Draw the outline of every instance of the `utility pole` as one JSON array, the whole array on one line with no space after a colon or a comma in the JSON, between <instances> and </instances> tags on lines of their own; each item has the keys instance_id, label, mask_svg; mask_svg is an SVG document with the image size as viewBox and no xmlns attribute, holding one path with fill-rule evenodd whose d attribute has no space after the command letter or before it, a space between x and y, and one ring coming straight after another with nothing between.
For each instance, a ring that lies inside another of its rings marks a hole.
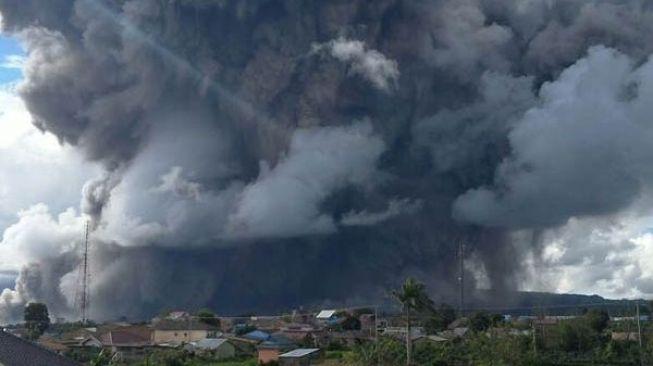
<instances>
[{"instance_id":1,"label":"utility pole","mask_svg":"<svg viewBox=\"0 0 653 366\"><path fill-rule=\"evenodd\" d=\"M464 315L464 248L464 243L462 239L459 242L458 252L459 260L459 274L458 278L459 286L459 316L462 318Z\"/></svg>"},{"instance_id":2,"label":"utility pole","mask_svg":"<svg viewBox=\"0 0 653 366\"><path fill-rule=\"evenodd\" d=\"M535 322L534 318L531 322L532 329L532 333L533 351L536 356L537 354L537 346L536 331Z\"/></svg>"},{"instance_id":3,"label":"utility pole","mask_svg":"<svg viewBox=\"0 0 653 366\"><path fill-rule=\"evenodd\" d=\"M375 313L374 317L375 335L375 339L377 359L377 366L380 366L381 362L380 361L381 356L380 355L380 348L378 330L378 305L375 305L374 308Z\"/></svg>"},{"instance_id":4,"label":"utility pole","mask_svg":"<svg viewBox=\"0 0 653 366\"><path fill-rule=\"evenodd\" d=\"M641 331L640 314L640 310L639 303L637 300L636 305L636 313L637 319L638 335L639 351L640 361L640 365L643 365L642 350L642 336Z\"/></svg>"},{"instance_id":5,"label":"utility pole","mask_svg":"<svg viewBox=\"0 0 653 366\"><path fill-rule=\"evenodd\" d=\"M82 324L86 324L88 320L88 303L89 299L88 292L88 247L89 225L88 220L85 224L84 247L82 270L82 282L81 305L81 318Z\"/></svg>"}]
</instances>

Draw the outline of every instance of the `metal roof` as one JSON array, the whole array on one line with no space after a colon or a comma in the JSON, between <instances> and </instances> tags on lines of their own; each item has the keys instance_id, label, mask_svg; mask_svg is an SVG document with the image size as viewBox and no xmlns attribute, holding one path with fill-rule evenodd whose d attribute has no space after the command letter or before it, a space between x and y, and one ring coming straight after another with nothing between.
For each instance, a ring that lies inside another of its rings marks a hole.
<instances>
[{"instance_id":1,"label":"metal roof","mask_svg":"<svg viewBox=\"0 0 653 366\"><path fill-rule=\"evenodd\" d=\"M270 339L270 334L259 330L255 330L241 336L243 338L260 341L264 341Z\"/></svg>"},{"instance_id":2,"label":"metal roof","mask_svg":"<svg viewBox=\"0 0 653 366\"><path fill-rule=\"evenodd\" d=\"M330 318L335 315L336 311L337 310L324 310L320 311L316 317L316 318L321 319L326 319Z\"/></svg>"},{"instance_id":3,"label":"metal roof","mask_svg":"<svg viewBox=\"0 0 653 366\"><path fill-rule=\"evenodd\" d=\"M318 348L299 348L301 349L296 349L292 351L279 355L280 359L281 357L288 358L298 358L313 354L318 352L321 350Z\"/></svg>"},{"instance_id":4,"label":"metal roof","mask_svg":"<svg viewBox=\"0 0 653 366\"><path fill-rule=\"evenodd\" d=\"M217 349L223 344L227 342L227 339L222 338L214 339L210 338L206 338L195 342L190 342L196 347L202 349L209 350L213 350Z\"/></svg>"}]
</instances>

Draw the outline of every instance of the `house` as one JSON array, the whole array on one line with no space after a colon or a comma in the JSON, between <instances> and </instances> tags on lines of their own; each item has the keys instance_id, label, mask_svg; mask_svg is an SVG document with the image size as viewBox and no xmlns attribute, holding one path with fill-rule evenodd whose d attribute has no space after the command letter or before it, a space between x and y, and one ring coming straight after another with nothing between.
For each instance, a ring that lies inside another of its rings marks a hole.
<instances>
[{"instance_id":1,"label":"house","mask_svg":"<svg viewBox=\"0 0 653 366\"><path fill-rule=\"evenodd\" d=\"M267 364L273 362L278 362L280 354L282 354L295 348L295 344L289 339L281 335L275 335L270 337L270 339L263 342L257 347L258 355L258 364Z\"/></svg>"},{"instance_id":2,"label":"house","mask_svg":"<svg viewBox=\"0 0 653 366\"><path fill-rule=\"evenodd\" d=\"M382 334L388 336L398 339L406 339L406 327L387 327L382 330ZM425 335L425 331L423 327L411 327L410 331L412 336L418 336Z\"/></svg>"},{"instance_id":3,"label":"house","mask_svg":"<svg viewBox=\"0 0 653 366\"><path fill-rule=\"evenodd\" d=\"M505 337L512 336L532 336L531 329L521 329L506 327L492 327L487 330L486 335L491 338Z\"/></svg>"},{"instance_id":4,"label":"house","mask_svg":"<svg viewBox=\"0 0 653 366\"><path fill-rule=\"evenodd\" d=\"M166 317L167 319L176 320L182 319L190 317L190 315L188 312L184 311L171 311Z\"/></svg>"},{"instance_id":5,"label":"house","mask_svg":"<svg viewBox=\"0 0 653 366\"><path fill-rule=\"evenodd\" d=\"M285 326L281 327L279 332L288 338L298 343L307 342L315 342L317 338L316 334L321 332L316 329L316 328L309 324L294 323L296 324L289 324Z\"/></svg>"},{"instance_id":6,"label":"house","mask_svg":"<svg viewBox=\"0 0 653 366\"><path fill-rule=\"evenodd\" d=\"M333 324L337 322L338 318L336 314L336 310L322 310L316 315L316 319L318 323L322 325Z\"/></svg>"},{"instance_id":7,"label":"house","mask_svg":"<svg viewBox=\"0 0 653 366\"><path fill-rule=\"evenodd\" d=\"M0 365L13 366L78 366L77 363L56 353L46 349L26 340L19 338L4 331L0 331Z\"/></svg>"},{"instance_id":8,"label":"house","mask_svg":"<svg viewBox=\"0 0 653 366\"><path fill-rule=\"evenodd\" d=\"M447 326L447 329L452 330L456 328L466 327L469 322L467 318L466 317L463 317L456 319Z\"/></svg>"},{"instance_id":9,"label":"house","mask_svg":"<svg viewBox=\"0 0 653 366\"><path fill-rule=\"evenodd\" d=\"M149 328L141 326L131 326L127 327L123 327L111 330L105 333L101 334L99 338L103 348L107 349L116 355L116 359L124 361L133 361L143 358L148 353L148 348L152 347L152 332Z\"/></svg>"},{"instance_id":10,"label":"house","mask_svg":"<svg viewBox=\"0 0 653 366\"><path fill-rule=\"evenodd\" d=\"M214 359L226 359L236 357L236 349L234 345L225 338L216 338L214 339L208 338L187 344L184 349L190 352L201 353L210 353Z\"/></svg>"},{"instance_id":11,"label":"house","mask_svg":"<svg viewBox=\"0 0 653 366\"><path fill-rule=\"evenodd\" d=\"M616 322L632 321L636 321L638 317L630 316L626 316L622 317L611 317L611 321ZM642 322L647 322L651 319L649 315L640 315L638 319Z\"/></svg>"},{"instance_id":12,"label":"house","mask_svg":"<svg viewBox=\"0 0 653 366\"><path fill-rule=\"evenodd\" d=\"M248 319L247 324L254 327L258 329L265 330L273 331L283 326L284 322L277 317L253 316Z\"/></svg>"},{"instance_id":13,"label":"house","mask_svg":"<svg viewBox=\"0 0 653 366\"><path fill-rule=\"evenodd\" d=\"M448 342L450 340L448 339L440 336L434 335L424 335L422 336L418 336L413 338L412 340L414 345L421 344L432 344L444 342Z\"/></svg>"},{"instance_id":14,"label":"house","mask_svg":"<svg viewBox=\"0 0 653 366\"><path fill-rule=\"evenodd\" d=\"M310 366L312 363L312 361L320 357L320 349L316 348L299 348L286 353L279 355L279 364L282 366Z\"/></svg>"},{"instance_id":15,"label":"house","mask_svg":"<svg viewBox=\"0 0 653 366\"><path fill-rule=\"evenodd\" d=\"M361 323L361 330L366 330L369 332L367 333L375 331L376 322L376 318L374 314L363 314L361 315L360 315L359 319Z\"/></svg>"},{"instance_id":16,"label":"house","mask_svg":"<svg viewBox=\"0 0 653 366\"><path fill-rule=\"evenodd\" d=\"M69 347L58 340L50 336L44 335L37 340L37 344L42 347L59 354L63 354L71 348Z\"/></svg>"},{"instance_id":17,"label":"house","mask_svg":"<svg viewBox=\"0 0 653 366\"><path fill-rule=\"evenodd\" d=\"M256 354L256 349L259 342L239 337L228 337L229 342L235 347L236 356L251 356Z\"/></svg>"},{"instance_id":18,"label":"house","mask_svg":"<svg viewBox=\"0 0 653 366\"><path fill-rule=\"evenodd\" d=\"M177 345L197 341L208 338L215 338L221 335L218 327L191 318L187 318L182 320L177 320L163 319L154 324L153 331L153 343L157 345L166 344Z\"/></svg>"},{"instance_id":19,"label":"house","mask_svg":"<svg viewBox=\"0 0 653 366\"><path fill-rule=\"evenodd\" d=\"M243 335L242 338L259 342L263 342L269 340L271 336L270 335L269 333L259 330L255 330L250 332Z\"/></svg>"},{"instance_id":20,"label":"house","mask_svg":"<svg viewBox=\"0 0 653 366\"><path fill-rule=\"evenodd\" d=\"M339 344L351 347L355 346L370 340L374 339L374 336L370 336L368 332L362 331L342 331L338 332L325 332L317 334L316 342L318 346L326 347L331 344Z\"/></svg>"},{"instance_id":21,"label":"house","mask_svg":"<svg viewBox=\"0 0 653 366\"><path fill-rule=\"evenodd\" d=\"M94 336L89 336L89 337L83 340L77 344L81 347L100 348L103 346L103 345L101 341L97 338Z\"/></svg>"},{"instance_id":22,"label":"house","mask_svg":"<svg viewBox=\"0 0 653 366\"><path fill-rule=\"evenodd\" d=\"M639 336L637 332L614 332L614 330L611 334L611 339L615 341L638 341Z\"/></svg>"},{"instance_id":23,"label":"house","mask_svg":"<svg viewBox=\"0 0 653 366\"><path fill-rule=\"evenodd\" d=\"M462 338L469 332L469 328L465 327L457 327L452 329L448 329L437 334L437 336L448 339Z\"/></svg>"}]
</instances>

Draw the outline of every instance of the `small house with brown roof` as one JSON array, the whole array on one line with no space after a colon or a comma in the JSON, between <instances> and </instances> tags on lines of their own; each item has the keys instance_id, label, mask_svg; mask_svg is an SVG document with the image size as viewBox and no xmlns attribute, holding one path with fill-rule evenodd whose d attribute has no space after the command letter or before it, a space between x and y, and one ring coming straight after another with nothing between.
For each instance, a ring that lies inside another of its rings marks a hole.
<instances>
[{"instance_id":1,"label":"small house with brown roof","mask_svg":"<svg viewBox=\"0 0 653 366\"><path fill-rule=\"evenodd\" d=\"M147 352L147 348L152 346L152 330L143 326L129 326L127 327L122 327L110 330L105 333L101 334L99 338L103 348L110 350L113 354L117 354L117 359L122 360L134 360L139 359L145 356Z\"/></svg>"}]
</instances>

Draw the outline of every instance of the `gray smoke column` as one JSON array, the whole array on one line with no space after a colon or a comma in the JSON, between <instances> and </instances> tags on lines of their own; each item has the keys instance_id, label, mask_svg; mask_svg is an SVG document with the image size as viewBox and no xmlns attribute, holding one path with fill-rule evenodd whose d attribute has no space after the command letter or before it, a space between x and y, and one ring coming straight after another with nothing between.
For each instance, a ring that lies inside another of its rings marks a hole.
<instances>
[{"instance_id":1,"label":"gray smoke column","mask_svg":"<svg viewBox=\"0 0 653 366\"><path fill-rule=\"evenodd\" d=\"M653 4L648 1L498 1L470 0L406 1L177 0L71 1L0 0L4 31L20 38L29 52L21 94L37 126L104 167L107 174L85 185L78 223L93 219L93 317L148 316L163 308L211 306L221 312L270 311L309 303L371 301L409 273L426 280L441 300L455 295L456 240L463 237L479 267L495 289L514 288L524 254L538 244L519 245L511 239L515 230L544 230L564 224L569 218L613 214L626 207L651 186L649 109L651 68L646 59L653 49ZM34 264L22 270L15 289L3 291L0 312L10 319L19 305L30 300L48 301L58 314L71 316L79 240L72 234L57 242L51 255L28 256ZM36 244L29 240L15 244L16 251L30 251ZM29 230L23 219L12 230Z\"/></svg>"}]
</instances>

